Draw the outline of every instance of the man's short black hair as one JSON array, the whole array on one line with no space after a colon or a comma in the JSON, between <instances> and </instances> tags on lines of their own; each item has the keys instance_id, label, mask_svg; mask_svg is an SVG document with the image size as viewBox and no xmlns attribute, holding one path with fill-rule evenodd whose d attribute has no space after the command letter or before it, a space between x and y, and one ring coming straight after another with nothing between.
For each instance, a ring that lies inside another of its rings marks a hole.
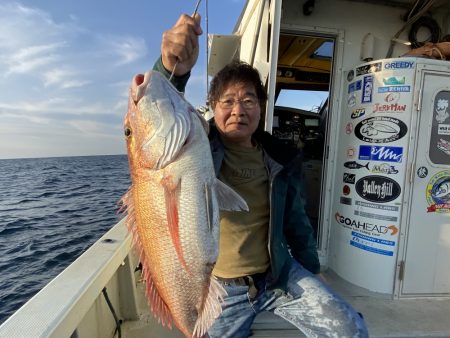
<instances>
[{"instance_id":1,"label":"man's short black hair","mask_svg":"<svg viewBox=\"0 0 450 338\"><path fill-rule=\"evenodd\" d=\"M267 95L264 87L261 81L259 73L254 67L245 62L236 60L226 66L215 75L210 84L210 88L208 98L210 104L213 109L226 88L233 83L242 83L252 85L254 86L261 108L265 105L267 99Z\"/></svg>"}]
</instances>

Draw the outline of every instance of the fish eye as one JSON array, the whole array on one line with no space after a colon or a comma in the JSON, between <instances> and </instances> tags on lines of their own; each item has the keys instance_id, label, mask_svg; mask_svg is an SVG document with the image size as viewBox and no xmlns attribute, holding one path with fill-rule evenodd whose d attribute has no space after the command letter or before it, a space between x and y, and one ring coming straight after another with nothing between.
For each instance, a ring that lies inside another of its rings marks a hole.
<instances>
[{"instance_id":1,"label":"fish eye","mask_svg":"<svg viewBox=\"0 0 450 338\"><path fill-rule=\"evenodd\" d=\"M128 127L124 129L124 134L126 138L127 136L127 138L131 136L132 133L131 128Z\"/></svg>"}]
</instances>

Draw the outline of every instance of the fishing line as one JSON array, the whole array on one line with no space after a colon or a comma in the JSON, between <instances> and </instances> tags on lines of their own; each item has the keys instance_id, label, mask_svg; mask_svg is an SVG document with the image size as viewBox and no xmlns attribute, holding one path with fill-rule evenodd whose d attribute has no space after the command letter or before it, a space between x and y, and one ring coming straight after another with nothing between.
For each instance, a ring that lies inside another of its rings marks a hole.
<instances>
[{"instance_id":1,"label":"fishing line","mask_svg":"<svg viewBox=\"0 0 450 338\"><path fill-rule=\"evenodd\" d=\"M171 81L173 77L176 70L177 66L179 62L179 61L178 57L177 60L175 64L171 74L169 78L169 81ZM201 0L197 0L197 1L194 12L193 11L192 18L194 18L196 13L197 13Z\"/></svg>"}]
</instances>

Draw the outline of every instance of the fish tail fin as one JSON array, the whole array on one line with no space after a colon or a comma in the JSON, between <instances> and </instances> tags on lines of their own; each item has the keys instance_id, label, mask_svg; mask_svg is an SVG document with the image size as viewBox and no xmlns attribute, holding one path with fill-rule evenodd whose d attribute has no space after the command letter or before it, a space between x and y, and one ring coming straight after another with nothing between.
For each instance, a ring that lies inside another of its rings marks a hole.
<instances>
[{"instance_id":1,"label":"fish tail fin","mask_svg":"<svg viewBox=\"0 0 450 338\"><path fill-rule=\"evenodd\" d=\"M216 188L217 198L219 205L219 209L223 210L232 211L249 211L248 205L244 199L237 193L231 188L224 183L217 179L216 178L215 186Z\"/></svg>"},{"instance_id":2,"label":"fish tail fin","mask_svg":"<svg viewBox=\"0 0 450 338\"><path fill-rule=\"evenodd\" d=\"M364 166L367 170L371 170L369 168L369 163L371 162L369 162Z\"/></svg>"},{"instance_id":3,"label":"fish tail fin","mask_svg":"<svg viewBox=\"0 0 450 338\"><path fill-rule=\"evenodd\" d=\"M222 311L222 307L221 304L224 298L227 294L226 290L223 287L215 277L211 275L210 282L208 292L203 303L203 307L199 308L199 315L195 324L192 336L194 338L199 338L204 336L215 320L219 316Z\"/></svg>"}]
</instances>

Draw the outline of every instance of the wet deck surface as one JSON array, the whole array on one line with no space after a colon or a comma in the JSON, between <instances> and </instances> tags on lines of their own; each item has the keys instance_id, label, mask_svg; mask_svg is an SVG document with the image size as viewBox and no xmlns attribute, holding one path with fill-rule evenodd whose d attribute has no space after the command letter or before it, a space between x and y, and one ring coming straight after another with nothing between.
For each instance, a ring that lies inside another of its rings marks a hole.
<instances>
[{"instance_id":1,"label":"wet deck surface","mask_svg":"<svg viewBox=\"0 0 450 338\"><path fill-rule=\"evenodd\" d=\"M450 338L450 298L405 299L399 300L392 300L380 295L368 292L363 289L353 286L341 279L332 272L328 272L324 275L333 288L360 312L364 315L369 329L370 337L379 338L408 338L419 337ZM252 328L252 338L292 338L304 337L293 325L270 313L261 313L256 319ZM147 338L151 337L160 338L184 338L182 334L175 330L169 331L163 328L154 321L153 317L149 315L145 304L141 304L144 310L141 321L124 323L123 338Z\"/></svg>"}]
</instances>

